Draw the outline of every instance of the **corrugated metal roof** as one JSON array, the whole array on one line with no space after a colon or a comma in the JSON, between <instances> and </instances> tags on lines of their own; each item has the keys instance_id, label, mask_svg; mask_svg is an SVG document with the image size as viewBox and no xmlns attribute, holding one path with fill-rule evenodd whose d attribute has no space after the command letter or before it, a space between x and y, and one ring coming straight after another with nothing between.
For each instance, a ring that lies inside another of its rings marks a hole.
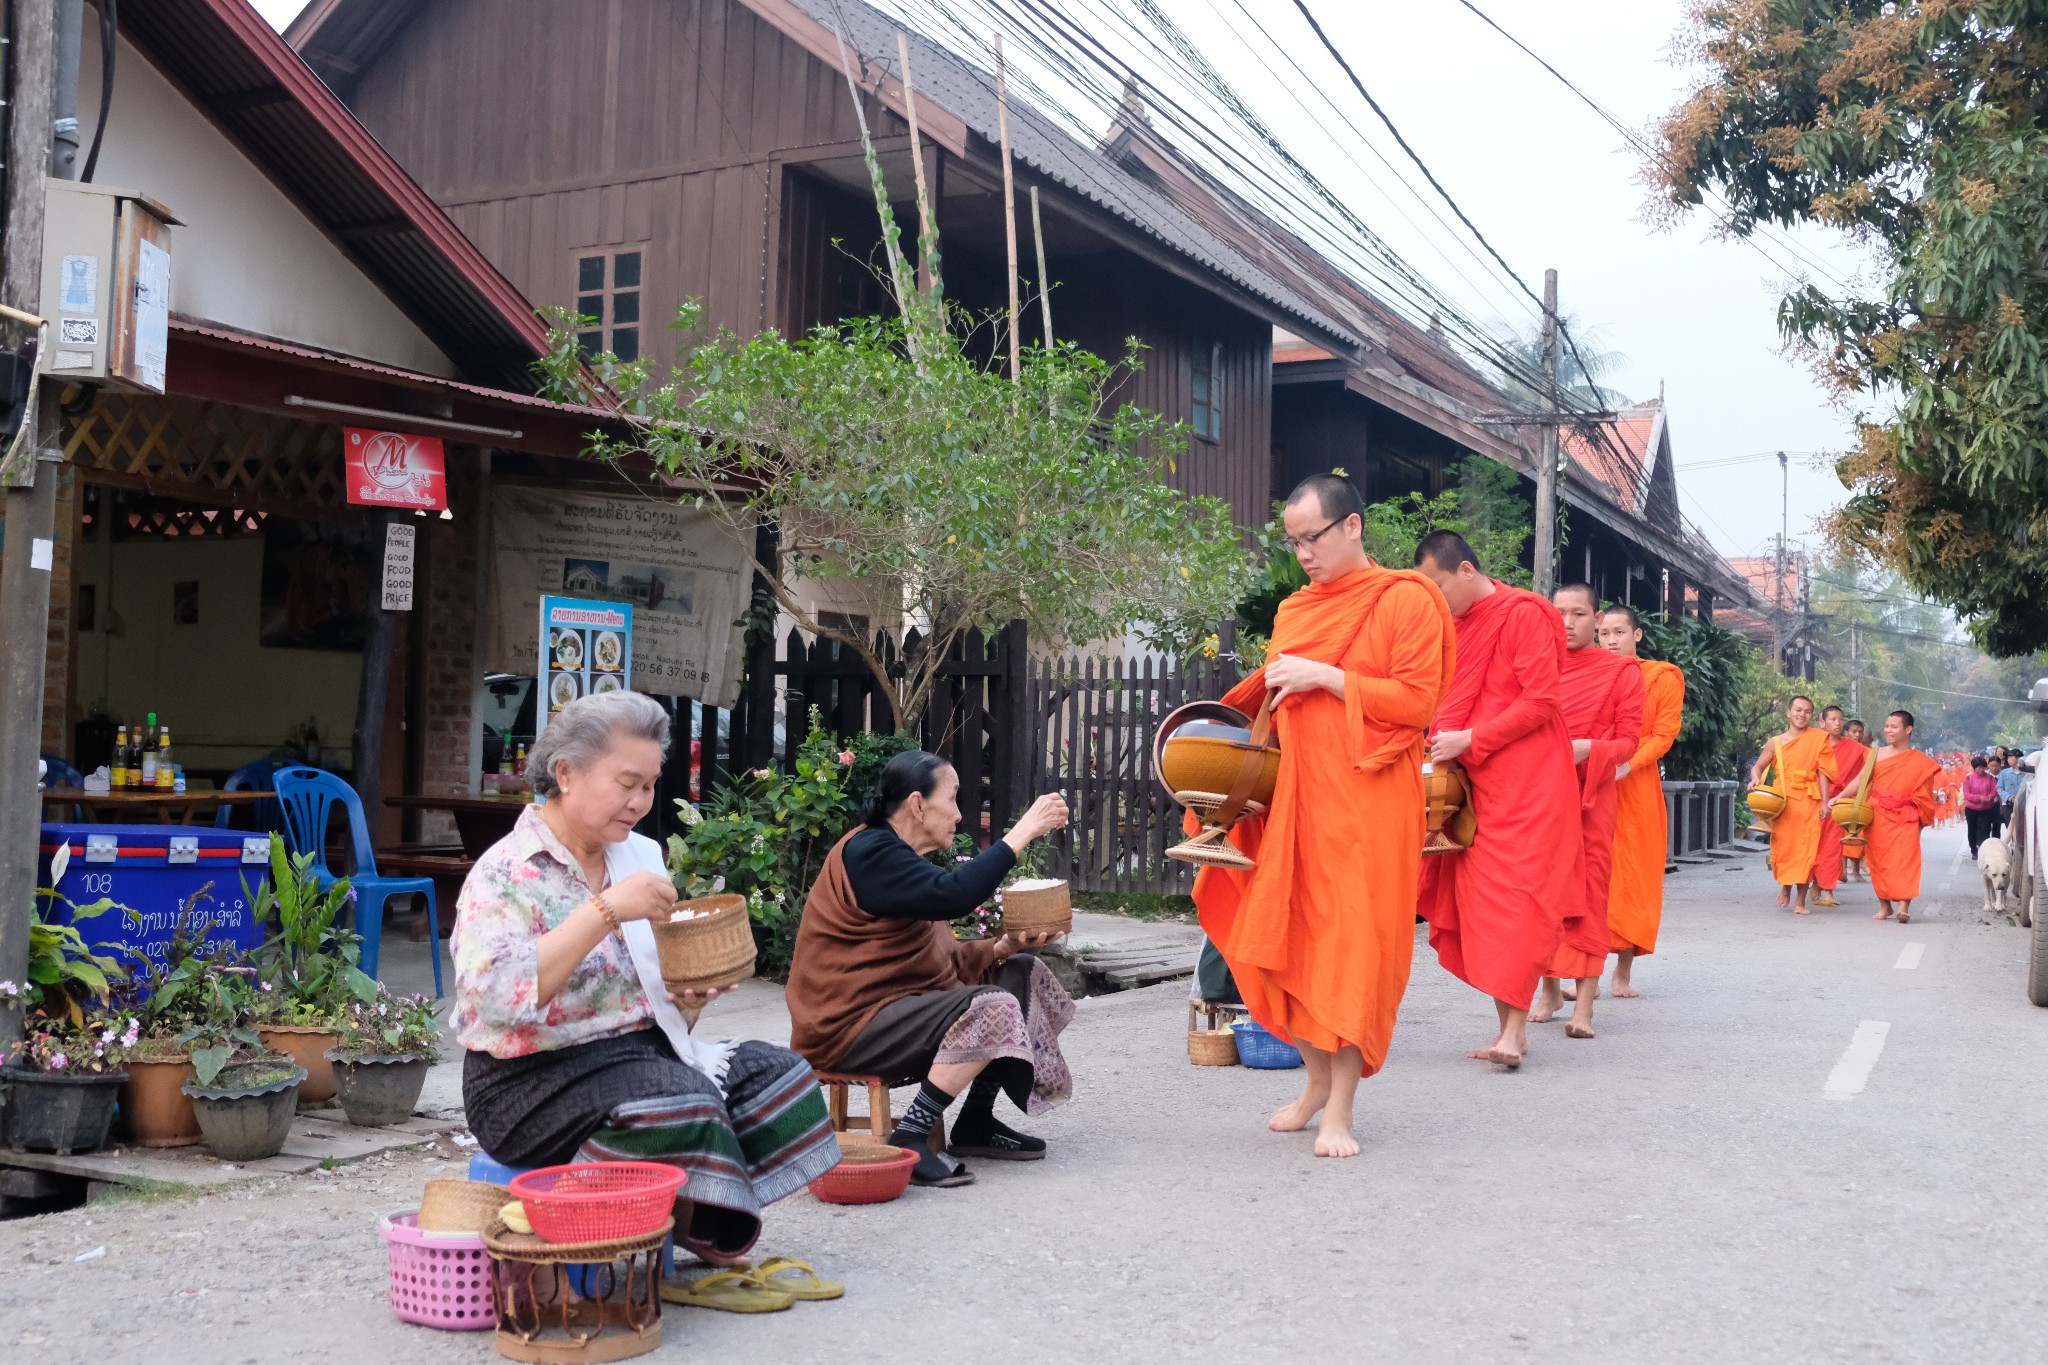
<instances>
[{"instance_id":1,"label":"corrugated metal roof","mask_svg":"<svg viewBox=\"0 0 2048 1365\"><path fill-rule=\"evenodd\" d=\"M546 328L527 301L481 254L245 0L155 0L122 8L121 29L187 94L388 293L393 300L470 378L530 389L532 363L546 345Z\"/></svg>"}]
</instances>

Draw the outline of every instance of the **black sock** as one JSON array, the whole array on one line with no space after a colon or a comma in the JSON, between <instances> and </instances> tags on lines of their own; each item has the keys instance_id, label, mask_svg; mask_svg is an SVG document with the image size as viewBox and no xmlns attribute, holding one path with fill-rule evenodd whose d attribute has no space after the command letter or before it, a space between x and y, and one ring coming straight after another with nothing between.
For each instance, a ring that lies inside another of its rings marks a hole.
<instances>
[{"instance_id":1,"label":"black sock","mask_svg":"<svg viewBox=\"0 0 2048 1365\"><path fill-rule=\"evenodd\" d=\"M956 1096L941 1089L928 1079L921 1084L917 1094L904 1114L896 1123L890 1142L894 1146L921 1145Z\"/></svg>"},{"instance_id":2,"label":"black sock","mask_svg":"<svg viewBox=\"0 0 2048 1365\"><path fill-rule=\"evenodd\" d=\"M962 1134L973 1136L987 1135L996 1125L992 1109L1002 1087L984 1072L972 1084L955 1126L955 1136Z\"/></svg>"}]
</instances>

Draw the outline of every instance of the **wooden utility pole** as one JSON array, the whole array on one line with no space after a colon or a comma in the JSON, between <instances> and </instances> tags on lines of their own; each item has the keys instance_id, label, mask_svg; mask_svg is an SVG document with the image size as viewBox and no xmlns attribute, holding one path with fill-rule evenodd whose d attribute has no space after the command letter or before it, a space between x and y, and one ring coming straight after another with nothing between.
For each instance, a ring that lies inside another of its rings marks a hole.
<instances>
[{"instance_id":1,"label":"wooden utility pole","mask_svg":"<svg viewBox=\"0 0 2048 1365\"><path fill-rule=\"evenodd\" d=\"M1557 394L1557 271L1549 268L1545 273L1540 349L1543 388L1540 397L1541 416L1538 431L1538 464L1536 476L1533 583L1534 591L1548 598L1556 587L1557 521L1559 446Z\"/></svg>"},{"instance_id":2,"label":"wooden utility pole","mask_svg":"<svg viewBox=\"0 0 2048 1365\"><path fill-rule=\"evenodd\" d=\"M1008 308L1007 321L1010 373L1013 382L1019 378L1021 371L1019 268L1013 171L1007 121L1006 76L1002 37L998 31L994 40L996 87L1000 150L1002 158L1008 282Z\"/></svg>"},{"instance_id":3,"label":"wooden utility pole","mask_svg":"<svg viewBox=\"0 0 2048 1365\"><path fill-rule=\"evenodd\" d=\"M6 537L0 559L0 761L0 980L25 981L29 927L35 899L41 807L36 770L41 744L58 469L59 384L39 379L35 429L23 446L31 458L6 489ZM73 177L77 150L76 98L82 0L12 0L8 35L12 85L7 121L4 273L0 273L0 301L21 312L40 314L46 179ZM0 1044L19 1037L19 1016L0 1017Z\"/></svg>"},{"instance_id":4,"label":"wooden utility pole","mask_svg":"<svg viewBox=\"0 0 2048 1365\"><path fill-rule=\"evenodd\" d=\"M1054 339L1049 291L1050 287L1041 218L1038 187L1034 184L1029 189L1036 255L1038 281L1045 347L1049 352L1054 344Z\"/></svg>"}]
</instances>

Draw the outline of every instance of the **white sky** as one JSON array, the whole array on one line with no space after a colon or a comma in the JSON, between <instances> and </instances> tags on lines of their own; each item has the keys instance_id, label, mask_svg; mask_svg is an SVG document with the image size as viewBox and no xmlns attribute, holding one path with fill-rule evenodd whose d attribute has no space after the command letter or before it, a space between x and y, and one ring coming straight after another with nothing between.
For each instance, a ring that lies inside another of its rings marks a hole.
<instances>
[{"instance_id":1,"label":"white sky","mask_svg":"<svg viewBox=\"0 0 2048 1365\"><path fill-rule=\"evenodd\" d=\"M1454 0L1311 0L1311 6L1364 82L1440 180L1522 278L1538 288L1546 266L1559 270L1561 307L1627 362L1607 381L1636 399L1654 397L1662 384L1669 407L1683 511L1726 554L1757 552L1780 527L1779 475L1774 458L1694 471L1687 464L1783 449L1793 452L1789 520L1795 541L1842 495L1839 485L1804 454L1842 447L1848 420L1830 407L1799 361L1781 355L1774 316L1787 271L1747 245L1715 238L1704 209L1662 234L1643 223L1638 153L1565 88ZM1476 319L1526 328L1532 320L1507 285L1488 284L1463 244L1449 242L1423 205L1430 192L1320 50L1286 0L1244 0L1260 27L1290 51L1411 183L1401 187L1375 162L1334 139L1331 119L1310 118L1226 23L1248 27L1237 0L1159 0L1303 160L1418 269ZM1667 58L1683 17L1683 0L1476 0L1488 13L1631 127L1642 128L1682 98L1689 81ZM1859 256L1815 232L1796 236L1801 252L1847 278ZM300 9L302 0L253 0L258 10L280 28ZM1355 162L1367 163L1386 192L1358 175ZM1792 258L1781 243L1769 248L1781 263Z\"/></svg>"}]
</instances>

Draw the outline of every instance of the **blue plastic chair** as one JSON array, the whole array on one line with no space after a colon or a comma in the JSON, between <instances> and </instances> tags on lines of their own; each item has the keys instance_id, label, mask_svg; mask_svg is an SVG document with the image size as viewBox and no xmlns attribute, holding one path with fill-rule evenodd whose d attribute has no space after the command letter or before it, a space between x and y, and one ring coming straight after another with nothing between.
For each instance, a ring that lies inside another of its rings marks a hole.
<instances>
[{"instance_id":1,"label":"blue plastic chair","mask_svg":"<svg viewBox=\"0 0 2048 1365\"><path fill-rule=\"evenodd\" d=\"M46 768L44 781L45 787L68 787L74 789L83 789L84 779L82 772L70 763L55 755L45 753L40 756Z\"/></svg>"},{"instance_id":2,"label":"blue plastic chair","mask_svg":"<svg viewBox=\"0 0 2048 1365\"><path fill-rule=\"evenodd\" d=\"M313 868L323 889L340 878L326 866L325 838L331 812L338 801L346 809L353 849L349 882L356 895L356 931L362 938L361 967L370 977L377 977L384 905L393 895L418 894L425 896L436 997L443 995L437 909L432 878L387 878L376 873L373 848L361 802L354 789L336 775L316 768L289 766L279 769L273 777L287 842L294 852L313 855Z\"/></svg>"},{"instance_id":3,"label":"blue plastic chair","mask_svg":"<svg viewBox=\"0 0 2048 1365\"><path fill-rule=\"evenodd\" d=\"M234 770L223 784L222 790L229 792L252 791L274 792L274 774L290 761L278 758L263 758L243 765ZM250 808L253 832L281 831L283 827L280 809L275 800L253 802ZM232 827L233 806L224 804L216 812L215 827L223 829Z\"/></svg>"}]
</instances>

